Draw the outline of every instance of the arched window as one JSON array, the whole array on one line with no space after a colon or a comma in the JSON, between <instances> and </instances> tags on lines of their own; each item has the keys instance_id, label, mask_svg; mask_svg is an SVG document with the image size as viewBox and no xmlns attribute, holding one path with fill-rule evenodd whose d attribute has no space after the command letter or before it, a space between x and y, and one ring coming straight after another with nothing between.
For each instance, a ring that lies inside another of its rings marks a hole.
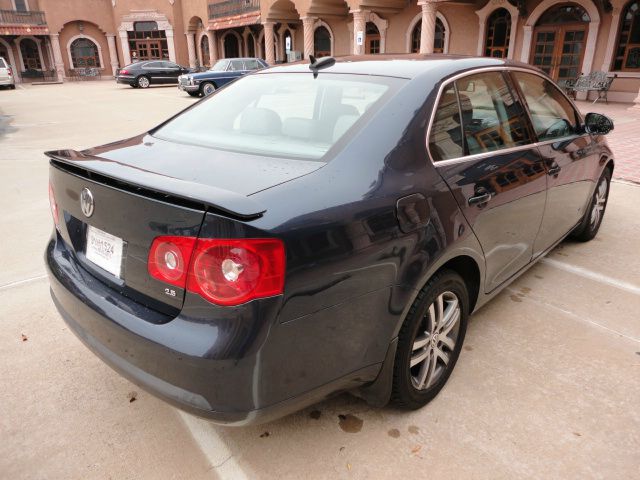
<instances>
[{"instance_id":1,"label":"arched window","mask_svg":"<svg viewBox=\"0 0 640 480\"><path fill-rule=\"evenodd\" d=\"M318 58L332 55L331 54L331 37L330 33L327 28L323 26L319 26L319 27L315 29L314 36L314 56Z\"/></svg>"},{"instance_id":2,"label":"arched window","mask_svg":"<svg viewBox=\"0 0 640 480\"><path fill-rule=\"evenodd\" d=\"M255 42L255 40L253 34L249 34L247 37L247 56L250 57L256 57Z\"/></svg>"},{"instance_id":3,"label":"arched window","mask_svg":"<svg viewBox=\"0 0 640 480\"><path fill-rule=\"evenodd\" d=\"M445 33L446 33L444 25L440 18L436 18L436 22L434 42L434 53L443 53L445 44ZM412 53L419 53L420 49L421 33L421 20L416 25L413 30L411 40L412 38L411 49Z\"/></svg>"},{"instance_id":4,"label":"arched window","mask_svg":"<svg viewBox=\"0 0 640 480\"><path fill-rule=\"evenodd\" d=\"M35 41L29 38L23 39L20 43L20 49L22 57L25 70L41 70L42 68L38 47Z\"/></svg>"},{"instance_id":5,"label":"arched window","mask_svg":"<svg viewBox=\"0 0 640 480\"><path fill-rule=\"evenodd\" d=\"M621 16L621 23L618 44L615 54L613 69L618 70L640 71L640 2L636 1L631 1L624 9Z\"/></svg>"},{"instance_id":6,"label":"arched window","mask_svg":"<svg viewBox=\"0 0 640 480\"><path fill-rule=\"evenodd\" d=\"M101 67L97 45L92 41L86 38L78 38L72 42L70 47L73 66L73 68L88 67Z\"/></svg>"},{"instance_id":7,"label":"arched window","mask_svg":"<svg viewBox=\"0 0 640 480\"><path fill-rule=\"evenodd\" d=\"M368 22L366 25L365 52L367 54L379 54L381 50L381 38L380 33L377 27L374 23Z\"/></svg>"},{"instance_id":8,"label":"arched window","mask_svg":"<svg viewBox=\"0 0 640 480\"><path fill-rule=\"evenodd\" d=\"M485 57L506 58L508 54L509 43L510 39L511 17L510 13L504 8L499 8L490 15L487 21L485 47Z\"/></svg>"},{"instance_id":9,"label":"arched window","mask_svg":"<svg viewBox=\"0 0 640 480\"><path fill-rule=\"evenodd\" d=\"M209 41L207 35L202 35L200 42L200 48L202 57L201 62L202 65L207 67L211 66L210 63L210 56Z\"/></svg>"}]
</instances>

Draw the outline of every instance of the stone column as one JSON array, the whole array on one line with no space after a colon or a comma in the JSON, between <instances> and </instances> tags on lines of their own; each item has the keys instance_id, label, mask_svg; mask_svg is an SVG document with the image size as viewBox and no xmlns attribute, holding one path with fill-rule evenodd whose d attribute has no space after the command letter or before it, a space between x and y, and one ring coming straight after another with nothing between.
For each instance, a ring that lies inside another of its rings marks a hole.
<instances>
[{"instance_id":1,"label":"stone column","mask_svg":"<svg viewBox=\"0 0 640 480\"><path fill-rule=\"evenodd\" d=\"M265 50L265 58L266 62L270 65L274 65L275 63L274 47L275 43L274 29L275 23L267 21L263 23L264 30Z\"/></svg>"},{"instance_id":2,"label":"stone column","mask_svg":"<svg viewBox=\"0 0 640 480\"><path fill-rule=\"evenodd\" d=\"M434 50L435 33L436 21L437 5L435 2L427 0L420 0L419 3L422 9L421 29L420 52L422 54L432 54Z\"/></svg>"},{"instance_id":3,"label":"stone column","mask_svg":"<svg viewBox=\"0 0 640 480\"><path fill-rule=\"evenodd\" d=\"M114 34L106 34L108 45L110 57L110 62L112 69L113 76L115 77L119 66L116 47L115 36Z\"/></svg>"},{"instance_id":4,"label":"stone column","mask_svg":"<svg viewBox=\"0 0 640 480\"><path fill-rule=\"evenodd\" d=\"M169 56L169 60L172 62L177 63L176 60L175 48L174 39L174 32L172 28L168 29L165 29L165 33L167 40L167 44Z\"/></svg>"},{"instance_id":5,"label":"stone column","mask_svg":"<svg viewBox=\"0 0 640 480\"><path fill-rule=\"evenodd\" d=\"M121 30L120 29L119 34L121 44L123 60L123 66L131 65L131 56L129 46L127 31Z\"/></svg>"},{"instance_id":6,"label":"stone column","mask_svg":"<svg viewBox=\"0 0 640 480\"><path fill-rule=\"evenodd\" d=\"M210 65L213 66L217 62L218 58L218 51L216 39L216 32L209 30L206 32L209 46L209 55Z\"/></svg>"},{"instance_id":7,"label":"stone column","mask_svg":"<svg viewBox=\"0 0 640 480\"><path fill-rule=\"evenodd\" d=\"M187 40L188 58L190 68L195 68L196 66L197 60L195 44L195 34L191 32L187 32L185 35Z\"/></svg>"},{"instance_id":8,"label":"stone column","mask_svg":"<svg viewBox=\"0 0 640 480\"><path fill-rule=\"evenodd\" d=\"M57 73L58 79L60 82L64 81L64 64L60 45L59 38L59 34L50 34L50 39L52 47L54 59L55 67Z\"/></svg>"},{"instance_id":9,"label":"stone column","mask_svg":"<svg viewBox=\"0 0 640 480\"><path fill-rule=\"evenodd\" d=\"M303 29L304 43L304 47L303 58L307 59L315 53L314 36L314 28L317 18L315 17L306 17L302 17Z\"/></svg>"},{"instance_id":10,"label":"stone column","mask_svg":"<svg viewBox=\"0 0 640 480\"><path fill-rule=\"evenodd\" d=\"M369 12L362 10L356 10L352 12L353 16L353 25L354 29L353 34L353 54L358 55L363 55L365 51L364 43L366 40L366 17ZM362 32L363 45L358 45L358 32Z\"/></svg>"}]
</instances>

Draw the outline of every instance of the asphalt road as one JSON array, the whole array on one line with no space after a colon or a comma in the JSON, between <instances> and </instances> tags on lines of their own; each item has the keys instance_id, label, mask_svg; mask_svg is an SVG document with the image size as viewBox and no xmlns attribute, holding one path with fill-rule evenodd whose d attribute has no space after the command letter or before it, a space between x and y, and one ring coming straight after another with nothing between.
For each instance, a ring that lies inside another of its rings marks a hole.
<instances>
[{"instance_id":1,"label":"asphalt road","mask_svg":"<svg viewBox=\"0 0 640 480\"><path fill-rule=\"evenodd\" d=\"M138 389L97 360L68 330L51 303L41 254L52 228L47 195L47 163L42 151L60 148L84 148L140 133L195 101L172 87L135 90L108 82L81 82L74 84L29 87L0 93L3 128L0 132L0 203L3 207L0 230L0 478L23 479L314 478L640 478L640 187L614 181L607 213L599 236L589 244L564 243L472 317L462 355L446 388L429 406L411 414L389 408L375 409L345 394L270 424L247 428L221 428L180 412Z\"/></svg>"}]
</instances>

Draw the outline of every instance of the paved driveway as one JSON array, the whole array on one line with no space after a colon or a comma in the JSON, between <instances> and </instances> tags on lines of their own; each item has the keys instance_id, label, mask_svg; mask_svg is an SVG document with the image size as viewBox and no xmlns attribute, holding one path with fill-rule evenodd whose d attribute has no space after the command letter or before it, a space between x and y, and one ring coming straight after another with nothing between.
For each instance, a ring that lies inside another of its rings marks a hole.
<instances>
[{"instance_id":1,"label":"paved driveway","mask_svg":"<svg viewBox=\"0 0 640 480\"><path fill-rule=\"evenodd\" d=\"M239 429L221 428L182 413L138 389L102 364L71 334L51 304L41 255L52 227L47 198L47 163L41 151L63 147L83 148L141 132L195 101L171 88L132 89L105 81L0 91L0 107L12 122L0 141L0 204L4 207L0 222L0 449L0 479L237 478L638 478L640 474L640 220L640 186L614 182L609 207L598 239L588 244L564 243L473 317L459 363L444 391L425 409L408 413L389 408L372 409L359 400L344 394L268 425ZM614 151L628 137L612 136Z\"/></svg>"}]
</instances>

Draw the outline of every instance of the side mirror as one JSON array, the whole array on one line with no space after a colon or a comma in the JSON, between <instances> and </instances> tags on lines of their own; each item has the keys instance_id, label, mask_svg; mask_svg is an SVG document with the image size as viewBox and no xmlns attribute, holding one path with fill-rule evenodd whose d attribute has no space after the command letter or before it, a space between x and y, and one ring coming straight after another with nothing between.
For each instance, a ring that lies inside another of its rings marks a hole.
<instances>
[{"instance_id":1,"label":"side mirror","mask_svg":"<svg viewBox=\"0 0 640 480\"><path fill-rule=\"evenodd\" d=\"M612 120L608 117L602 114L596 113L588 113L585 117L585 130L589 133L597 135L605 135L614 129L614 124Z\"/></svg>"}]
</instances>

